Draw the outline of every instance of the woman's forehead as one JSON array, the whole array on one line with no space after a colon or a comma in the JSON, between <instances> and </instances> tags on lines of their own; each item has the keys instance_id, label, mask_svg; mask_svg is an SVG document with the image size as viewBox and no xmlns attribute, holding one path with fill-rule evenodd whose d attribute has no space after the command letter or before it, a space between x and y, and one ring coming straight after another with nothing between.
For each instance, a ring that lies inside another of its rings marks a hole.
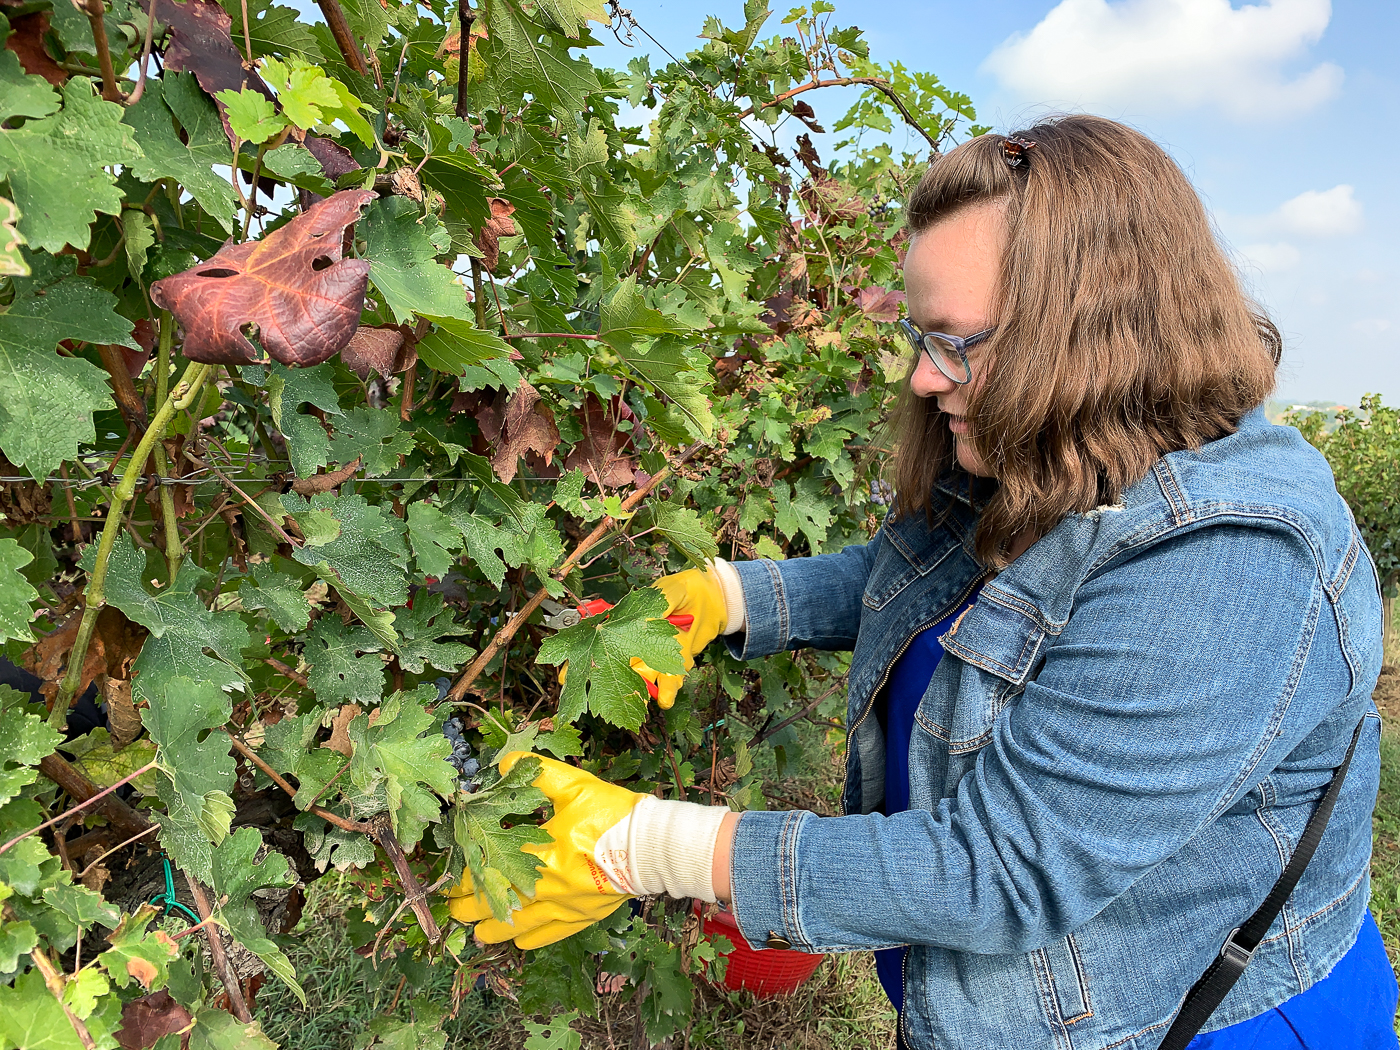
<instances>
[{"instance_id":1,"label":"woman's forehead","mask_svg":"<svg viewBox=\"0 0 1400 1050\"><path fill-rule=\"evenodd\" d=\"M914 235L906 254L904 270L909 313L914 322L926 325L981 322L987 320L999 280L1005 233L1003 210L997 203L964 208Z\"/></svg>"}]
</instances>

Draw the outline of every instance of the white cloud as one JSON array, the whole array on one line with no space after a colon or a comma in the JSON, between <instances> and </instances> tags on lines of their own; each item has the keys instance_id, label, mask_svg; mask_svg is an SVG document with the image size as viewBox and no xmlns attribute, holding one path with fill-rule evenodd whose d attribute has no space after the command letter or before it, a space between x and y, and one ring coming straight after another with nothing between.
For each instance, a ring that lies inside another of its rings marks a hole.
<instances>
[{"instance_id":1,"label":"white cloud","mask_svg":"<svg viewBox=\"0 0 1400 1050\"><path fill-rule=\"evenodd\" d=\"M1224 0L1062 0L1028 34L1016 34L995 50L982 65L1006 87L1028 101L1091 107L1135 107L1173 111L1201 107L1218 107L1237 119L1290 116L1309 110L1338 93L1344 72L1326 61L1292 77L1282 67L1320 39L1330 20L1331 0L1269 0L1236 8Z\"/></svg>"},{"instance_id":2,"label":"white cloud","mask_svg":"<svg viewBox=\"0 0 1400 1050\"><path fill-rule=\"evenodd\" d=\"M1353 186L1342 184L1325 191L1309 190L1287 201L1278 208L1274 216L1276 228L1284 232L1313 236L1334 236L1355 233L1361 229L1362 206L1354 197Z\"/></svg>"},{"instance_id":3,"label":"white cloud","mask_svg":"<svg viewBox=\"0 0 1400 1050\"><path fill-rule=\"evenodd\" d=\"M1301 260L1301 254L1297 248L1286 242L1248 244L1237 249L1247 264L1251 264L1264 273L1283 271L1292 268Z\"/></svg>"},{"instance_id":4,"label":"white cloud","mask_svg":"<svg viewBox=\"0 0 1400 1050\"><path fill-rule=\"evenodd\" d=\"M1351 328L1362 335L1378 335L1389 330L1392 326L1388 319L1380 318L1365 318L1352 323Z\"/></svg>"}]
</instances>

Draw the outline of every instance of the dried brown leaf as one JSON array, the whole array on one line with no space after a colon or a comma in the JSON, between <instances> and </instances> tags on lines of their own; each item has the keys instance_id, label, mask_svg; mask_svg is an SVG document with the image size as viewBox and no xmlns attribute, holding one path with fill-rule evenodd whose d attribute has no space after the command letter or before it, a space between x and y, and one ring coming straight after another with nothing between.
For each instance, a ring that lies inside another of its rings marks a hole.
<instances>
[{"instance_id":1,"label":"dried brown leaf","mask_svg":"<svg viewBox=\"0 0 1400 1050\"><path fill-rule=\"evenodd\" d=\"M565 461L566 469L582 469L587 477L601 487L616 488L632 484L636 461L623 450L633 447L631 434L618 429L618 422L634 419L634 414L618 395L605 404L592 394L588 394L581 418L583 437L571 451Z\"/></svg>"},{"instance_id":2,"label":"dried brown leaf","mask_svg":"<svg viewBox=\"0 0 1400 1050\"><path fill-rule=\"evenodd\" d=\"M878 322L896 322L899 317L899 305L905 301L905 292L888 289L875 285L868 285L860 289L856 297L856 304L869 319Z\"/></svg>"},{"instance_id":3,"label":"dried brown leaf","mask_svg":"<svg viewBox=\"0 0 1400 1050\"><path fill-rule=\"evenodd\" d=\"M353 745L349 736L348 729L351 721L362 712L360 706L352 703L343 705L334 716L331 725L332 732L330 738L321 746L341 753L348 758L353 756Z\"/></svg>"},{"instance_id":4,"label":"dried brown leaf","mask_svg":"<svg viewBox=\"0 0 1400 1050\"><path fill-rule=\"evenodd\" d=\"M43 76L52 86L61 87L70 76L48 53L43 44L43 38L50 28L50 14L46 10L18 16L12 16L9 20L11 32L4 44L5 48L15 53L26 73Z\"/></svg>"},{"instance_id":5,"label":"dried brown leaf","mask_svg":"<svg viewBox=\"0 0 1400 1050\"><path fill-rule=\"evenodd\" d=\"M487 199L491 212L491 216L475 237L475 243L482 252L484 267L489 271L494 271L499 263L499 237L514 236L518 232L514 220L510 217L516 208L508 201L500 198L492 197Z\"/></svg>"},{"instance_id":6,"label":"dried brown leaf","mask_svg":"<svg viewBox=\"0 0 1400 1050\"><path fill-rule=\"evenodd\" d=\"M121 1027L116 1034L119 1045L125 1050L144 1050L154 1046L162 1036L181 1032L192 1024L192 1015L174 999L167 990L163 989L127 1003L123 1006ZM189 1046L189 1034L181 1035L180 1045L183 1049Z\"/></svg>"},{"instance_id":7,"label":"dried brown leaf","mask_svg":"<svg viewBox=\"0 0 1400 1050\"><path fill-rule=\"evenodd\" d=\"M518 458L532 452L541 456L547 466L552 460L553 454L561 439L550 408L542 402L538 393L529 383L522 381L506 403L497 434L497 449L491 460L493 469L500 480L508 484L514 479L518 469Z\"/></svg>"},{"instance_id":8,"label":"dried brown leaf","mask_svg":"<svg viewBox=\"0 0 1400 1050\"><path fill-rule=\"evenodd\" d=\"M400 371L404 371L417 361L416 349L411 348L402 364L399 360L405 341L404 329L399 326L359 326L341 353L342 362L363 380L368 379L371 370L382 376L388 376Z\"/></svg>"},{"instance_id":9,"label":"dried brown leaf","mask_svg":"<svg viewBox=\"0 0 1400 1050\"><path fill-rule=\"evenodd\" d=\"M334 471L314 475L307 478L298 478L292 482L293 491L304 496L327 492L338 487L354 476L361 466L362 458L357 456L352 462Z\"/></svg>"},{"instance_id":10,"label":"dried brown leaf","mask_svg":"<svg viewBox=\"0 0 1400 1050\"><path fill-rule=\"evenodd\" d=\"M113 750L118 751L137 738L143 728L141 717L133 702L131 680L107 676L102 680L101 694L108 707L108 721Z\"/></svg>"},{"instance_id":11,"label":"dried brown leaf","mask_svg":"<svg viewBox=\"0 0 1400 1050\"><path fill-rule=\"evenodd\" d=\"M372 191L346 189L321 202L258 241L235 244L230 241L208 261L151 285L152 301L175 314L185 332L184 355L192 360L219 363L253 363L260 357L244 333L254 325L261 344L277 362L304 368L323 362L343 348L354 335L362 311L370 264L367 260L342 258L342 231L359 217L361 207L376 196Z\"/></svg>"},{"instance_id":12,"label":"dried brown leaf","mask_svg":"<svg viewBox=\"0 0 1400 1050\"><path fill-rule=\"evenodd\" d=\"M131 665L139 654L148 632L145 628L129 620L115 606L104 606L99 614L85 658L82 676L83 686L106 675L129 680ZM74 613L63 625L43 638L25 653L23 661L25 668L42 680L41 691L49 701L56 695L59 680L63 675L81 619L80 611Z\"/></svg>"}]
</instances>

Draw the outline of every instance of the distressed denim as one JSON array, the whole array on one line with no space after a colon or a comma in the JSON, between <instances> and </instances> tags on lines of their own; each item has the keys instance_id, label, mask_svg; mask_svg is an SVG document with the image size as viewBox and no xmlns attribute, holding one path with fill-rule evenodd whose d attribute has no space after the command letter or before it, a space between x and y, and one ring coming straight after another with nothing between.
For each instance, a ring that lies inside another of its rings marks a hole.
<instances>
[{"instance_id":1,"label":"distressed denim","mask_svg":"<svg viewBox=\"0 0 1400 1050\"><path fill-rule=\"evenodd\" d=\"M972 555L976 508L952 492L938 491L935 527L921 515L887 520L871 543L811 558L737 563L746 602L746 632L725 640L744 659L807 646L853 650L848 699L849 744L843 818L796 812L747 812L738 821L732 865L735 916L749 942L829 953L909 944L901 1034L911 1048L1156 1050L1188 988L1275 882L1362 717L1369 715L1345 786L1315 857L1245 974L1206 1027L1218 1029L1270 1009L1324 977L1353 943L1367 903L1372 811L1379 780L1379 717L1370 697L1383 657L1376 571L1324 460L1291 428L1273 426L1255 411L1232 436L1163 458L1113 506L1069 516L997 576ZM911 811L882 816L884 740L871 708L908 640L956 606L983 579L980 600L943 638L946 653L918 708L910 753Z\"/></svg>"}]
</instances>

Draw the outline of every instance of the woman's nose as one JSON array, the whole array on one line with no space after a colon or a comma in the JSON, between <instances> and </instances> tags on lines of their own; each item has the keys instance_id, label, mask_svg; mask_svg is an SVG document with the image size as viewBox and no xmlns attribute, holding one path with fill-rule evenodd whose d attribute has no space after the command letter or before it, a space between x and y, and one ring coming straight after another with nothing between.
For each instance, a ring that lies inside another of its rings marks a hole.
<instances>
[{"instance_id":1,"label":"woman's nose","mask_svg":"<svg viewBox=\"0 0 1400 1050\"><path fill-rule=\"evenodd\" d=\"M911 389L916 396L927 398L950 393L956 388L957 384L947 377L932 363L927 353L920 352L916 366L909 379Z\"/></svg>"}]
</instances>

